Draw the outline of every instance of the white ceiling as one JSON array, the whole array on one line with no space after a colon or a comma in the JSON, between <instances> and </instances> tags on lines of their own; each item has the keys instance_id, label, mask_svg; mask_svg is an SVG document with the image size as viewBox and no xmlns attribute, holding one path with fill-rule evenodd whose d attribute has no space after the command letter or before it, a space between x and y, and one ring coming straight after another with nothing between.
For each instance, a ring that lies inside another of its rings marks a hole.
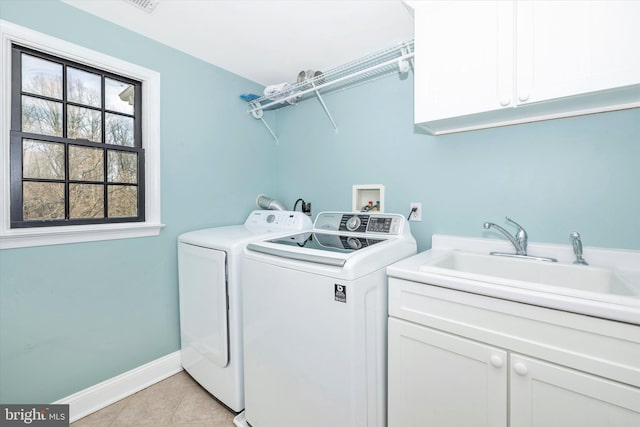
<instances>
[{"instance_id":1,"label":"white ceiling","mask_svg":"<svg viewBox=\"0 0 640 427\"><path fill-rule=\"evenodd\" d=\"M66 3L187 53L263 85L295 81L300 70L327 70L396 44L413 38L413 16L401 0L158 0L155 10L150 13L124 0L62 0Z\"/></svg>"}]
</instances>

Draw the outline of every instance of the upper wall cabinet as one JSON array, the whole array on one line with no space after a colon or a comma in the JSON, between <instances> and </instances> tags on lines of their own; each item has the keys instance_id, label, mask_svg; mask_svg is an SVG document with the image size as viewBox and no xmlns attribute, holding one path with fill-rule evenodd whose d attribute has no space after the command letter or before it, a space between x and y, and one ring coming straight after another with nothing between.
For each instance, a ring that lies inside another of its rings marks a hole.
<instances>
[{"instance_id":1,"label":"upper wall cabinet","mask_svg":"<svg viewBox=\"0 0 640 427\"><path fill-rule=\"evenodd\" d=\"M406 2L414 8L415 24L415 122L433 134L442 134L621 109L640 107L640 12L640 1L498 1L448 1Z\"/></svg>"}]
</instances>

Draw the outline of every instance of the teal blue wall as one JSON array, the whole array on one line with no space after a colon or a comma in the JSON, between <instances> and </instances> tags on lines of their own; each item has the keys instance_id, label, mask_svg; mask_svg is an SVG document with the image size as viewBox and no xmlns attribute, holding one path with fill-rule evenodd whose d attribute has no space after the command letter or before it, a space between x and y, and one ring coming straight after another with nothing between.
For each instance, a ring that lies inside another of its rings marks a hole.
<instances>
[{"instance_id":1,"label":"teal blue wall","mask_svg":"<svg viewBox=\"0 0 640 427\"><path fill-rule=\"evenodd\" d=\"M351 210L351 184L385 184L387 212L408 213L409 202L422 202L424 221L411 224L421 251L430 247L431 233L484 237L481 225L486 220L500 223L506 214L525 225L532 241L566 243L569 231L581 231L585 245L640 249L640 167L640 109L435 137L426 135L412 125L413 79L391 77L329 96L325 99L340 129L336 135L316 100L279 110L269 118L281 138L277 146L261 123L248 117L237 94L262 89L255 84L56 1L0 1L0 17L161 72L162 84L162 219L167 225L159 237L0 251L0 402L51 402L174 351L179 347L176 257L176 237L185 230L240 222L253 207L256 194L264 192L291 204L298 196L312 202L314 210Z\"/></svg>"},{"instance_id":2,"label":"teal blue wall","mask_svg":"<svg viewBox=\"0 0 640 427\"><path fill-rule=\"evenodd\" d=\"M413 126L413 79L393 76L325 97L325 101L338 126L336 134L317 100L310 100L278 111L278 196L285 200L301 197L312 202L314 212L325 210L351 210L352 184L385 184L385 211L408 214L410 202L422 202L424 221L410 223L421 251L430 248L432 234L440 233L466 236L501 238L497 233L485 234L482 223L489 220L503 225L506 214L520 223L528 230L530 241L569 244L568 234L575 229L581 233L585 245L640 250L640 109L606 113L441 136L429 136Z\"/></svg>"},{"instance_id":3,"label":"teal blue wall","mask_svg":"<svg viewBox=\"0 0 640 427\"><path fill-rule=\"evenodd\" d=\"M167 226L158 237L8 250L0 250L0 403L52 402L179 349L179 338L176 241L178 235L187 230L241 222L254 207L256 194L273 192L276 185L271 166L275 163L275 147L260 123L245 113L246 105L238 99L238 94L262 89L254 83L56 1L0 1L0 18L161 72L161 108L162 220Z\"/></svg>"}]
</instances>

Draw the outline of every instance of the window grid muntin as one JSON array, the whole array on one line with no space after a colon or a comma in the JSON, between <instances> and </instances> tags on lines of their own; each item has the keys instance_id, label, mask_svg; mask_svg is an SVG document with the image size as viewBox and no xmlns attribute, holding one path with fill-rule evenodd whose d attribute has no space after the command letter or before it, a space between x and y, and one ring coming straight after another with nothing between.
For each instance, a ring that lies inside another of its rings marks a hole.
<instances>
[{"instance_id":1,"label":"window grid muntin","mask_svg":"<svg viewBox=\"0 0 640 427\"><path fill-rule=\"evenodd\" d=\"M12 48L12 72L15 77L12 82L11 157L11 228L18 228L71 225L135 222L145 222L145 209L144 152L141 135L142 124L141 119L142 90L140 82L112 73L14 44ZM24 178L22 173L23 163L22 152L24 138L44 142L56 142L64 144L65 158L65 180ZM23 182L44 182L65 183L65 219L37 221L33 220L24 220ZM38 58L57 63L62 65L62 100L46 96L23 91L21 79L21 59L23 53ZM63 104L63 137L22 132L22 95L44 99ZM68 101L67 84L67 67L74 68L100 75L101 79L101 110L81 103ZM69 180L69 146L82 146L102 149L103 154L103 181ZM103 187L103 218L70 218L70 184L95 184L99 182ZM101 112L102 142L95 142L84 139L68 139L68 104ZM107 150L137 153L137 183L108 182ZM108 217L108 189L110 185L132 186L137 188L137 217ZM134 102L133 115L106 109L105 90L105 77L133 85L134 89ZM134 147L106 143L106 113L132 118L134 122Z\"/></svg>"}]
</instances>

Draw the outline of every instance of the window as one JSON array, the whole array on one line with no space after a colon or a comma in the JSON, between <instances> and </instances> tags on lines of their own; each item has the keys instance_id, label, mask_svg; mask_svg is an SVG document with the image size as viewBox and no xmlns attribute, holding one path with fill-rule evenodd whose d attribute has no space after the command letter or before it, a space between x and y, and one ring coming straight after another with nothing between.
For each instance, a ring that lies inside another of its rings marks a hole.
<instances>
[{"instance_id":1,"label":"window","mask_svg":"<svg viewBox=\"0 0 640 427\"><path fill-rule=\"evenodd\" d=\"M11 228L121 222L144 221L144 150L142 146L140 119L141 82L28 49L14 44L12 48L11 179Z\"/></svg>"},{"instance_id":2,"label":"window","mask_svg":"<svg viewBox=\"0 0 640 427\"><path fill-rule=\"evenodd\" d=\"M159 220L159 75L155 72L0 20L2 32L2 53L3 97L8 112L2 119L0 139L3 154L1 158L3 207L0 217L0 248L156 235L162 226Z\"/></svg>"}]
</instances>

